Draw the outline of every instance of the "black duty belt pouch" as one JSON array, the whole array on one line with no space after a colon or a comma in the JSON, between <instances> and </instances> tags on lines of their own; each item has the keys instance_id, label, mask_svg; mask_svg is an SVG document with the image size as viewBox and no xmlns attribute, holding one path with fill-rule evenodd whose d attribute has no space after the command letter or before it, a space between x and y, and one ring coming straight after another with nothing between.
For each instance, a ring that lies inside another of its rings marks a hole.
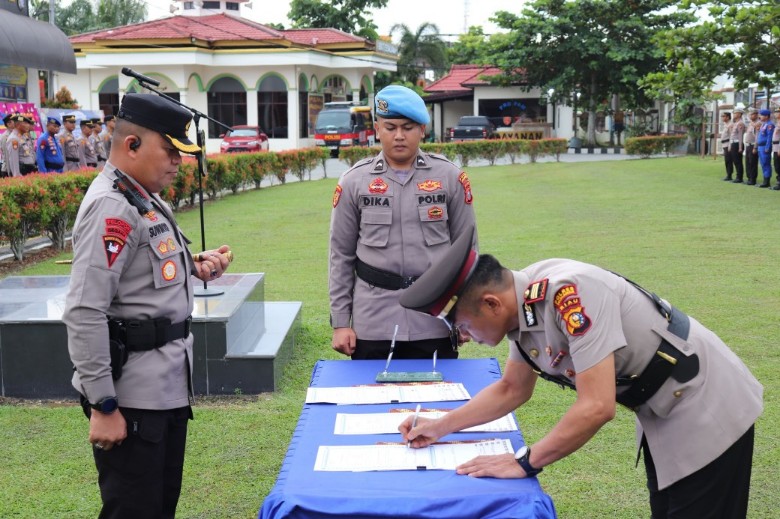
<instances>
[{"instance_id":1,"label":"black duty belt pouch","mask_svg":"<svg viewBox=\"0 0 780 519\"><path fill-rule=\"evenodd\" d=\"M113 380L118 380L121 378L124 364L127 362L128 354L126 347L122 342L114 339L109 339L110 363Z\"/></svg>"},{"instance_id":2,"label":"black duty belt pouch","mask_svg":"<svg viewBox=\"0 0 780 519\"><path fill-rule=\"evenodd\" d=\"M377 268L370 265L357 258L355 267L355 271L358 277L370 285L389 290L398 290L408 288L417 280L418 276L401 276L394 273Z\"/></svg>"}]
</instances>

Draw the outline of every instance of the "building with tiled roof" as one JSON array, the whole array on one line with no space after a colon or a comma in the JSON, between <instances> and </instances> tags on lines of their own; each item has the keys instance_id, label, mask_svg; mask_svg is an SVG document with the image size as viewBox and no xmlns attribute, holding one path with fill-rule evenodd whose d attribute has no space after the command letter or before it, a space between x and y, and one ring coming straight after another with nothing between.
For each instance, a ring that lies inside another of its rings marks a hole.
<instances>
[{"instance_id":1,"label":"building with tiled roof","mask_svg":"<svg viewBox=\"0 0 780 519\"><path fill-rule=\"evenodd\" d=\"M180 101L230 126L241 124L258 125L267 133L273 150L287 149L313 145L313 123L324 102L336 101L361 101L373 106L374 74L381 71L395 71L397 58L394 47L383 42L375 42L334 29L296 29L280 30L238 16L240 4L247 0L221 0L217 2L180 2L183 14L136 24L91 32L69 38L76 55L77 76L61 76L59 86L67 86L84 110L102 109L105 115L116 113L121 98L125 93L142 90L137 80L121 73L123 66L160 82L160 89ZM214 123L204 121L203 126L207 131L207 151L218 152L222 129Z\"/></svg>"}]
</instances>

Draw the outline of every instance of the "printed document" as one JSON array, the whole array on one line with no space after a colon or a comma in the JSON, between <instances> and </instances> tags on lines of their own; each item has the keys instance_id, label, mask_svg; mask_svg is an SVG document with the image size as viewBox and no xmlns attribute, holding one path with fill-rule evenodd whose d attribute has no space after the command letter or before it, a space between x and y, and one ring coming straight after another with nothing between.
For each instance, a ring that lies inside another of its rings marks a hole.
<instances>
[{"instance_id":1,"label":"printed document","mask_svg":"<svg viewBox=\"0 0 780 519\"><path fill-rule=\"evenodd\" d=\"M383 404L407 402L428 402L470 400L470 395L462 383L413 383L411 384L382 384L345 387L309 387L307 391L306 403L357 404Z\"/></svg>"},{"instance_id":2,"label":"printed document","mask_svg":"<svg viewBox=\"0 0 780 519\"><path fill-rule=\"evenodd\" d=\"M334 428L334 435L361 435L398 433L398 426L409 416L414 415L414 409L393 409L389 412L360 414L350 413L337 413ZM506 416L490 422L465 429L460 432L509 432L518 430L517 424L512 415L508 413ZM446 409L421 409L419 416L424 418L437 419L445 415L449 411Z\"/></svg>"}]
</instances>

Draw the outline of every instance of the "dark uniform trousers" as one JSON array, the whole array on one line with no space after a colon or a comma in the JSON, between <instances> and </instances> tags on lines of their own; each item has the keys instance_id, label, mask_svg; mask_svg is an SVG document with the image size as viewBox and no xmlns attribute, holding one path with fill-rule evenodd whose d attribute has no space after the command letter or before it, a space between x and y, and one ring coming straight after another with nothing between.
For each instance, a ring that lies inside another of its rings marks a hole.
<instances>
[{"instance_id":1,"label":"dark uniform trousers","mask_svg":"<svg viewBox=\"0 0 780 519\"><path fill-rule=\"evenodd\" d=\"M744 172L743 166L742 153L740 149L741 144L737 142L732 142L730 145L730 149L729 154L734 167L736 171L736 181L742 181ZM728 176L732 175L729 171Z\"/></svg>"},{"instance_id":2,"label":"dark uniform trousers","mask_svg":"<svg viewBox=\"0 0 780 519\"><path fill-rule=\"evenodd\" d=\"M745 148L745 165L747 180L749 184L755 184L756 182L758 171L758 161L757 156L753 152L755 144L747 144Z\"/></svg>"},{"instance_id":3,"label":"dark uniform trousers","mask_svg":"<svg viewBox=\"0 0 780 519\"><path fill-rule=\"evenodd\" d=\"M434 351L438 351L437 358L458 359L458 352L454 350L451 337L412 341L397 341L393 353L393 359L431 359ZM391 341L387 340L365 340L357 339L355 351L351 356L352 360L384 360L388 357Z\"/></svg>"},{"instance_id":4,"label":"dark uniform trousers","mask_svg":"<svg viewBox=\"0 0 780 519\"><path fill-rule=\"evenodd\" d=\"M107 451L92 448L99 477L98 481L103 505L99 519L174 518L181 489L188 421L192 416L191 407L160 411L125 408L119 408L127 423L127 437L122 443ZM89 416L91 409L82 401L85 414Z\"/></svg>"},{"instance_id":5,"label":"dark uniform trousers","mask_svg":"<svg viewBox=\"0 0 780 519\"><path fill-rule=\"evenodd\" d=\"M704 467L661 491L658 490L655 466L647 443L643 438L642 447L647 477L647 486L650 493L651 519L743 519L747 517L754 439L754 425L749 430L720 456Z\"/></svg>"},{"instance_id":6,"label":"dark uniform trousers","mask_svg":"<svg viewBox=\"0 0 780 519\"><path fill-rule=\"evenodd\" d=\"M772 158L777 181L779 185L780 183L780 156L776 153L772 153L773 157Z\"/></svg>"},{"instance_id":7,"label":"dark uniform trousers","mask_svg":"<svg viewBox=\"0 0 780 519\"><path fill-rule=\"evenodd\" d=\"M733 165L732 156L729 143L728 142L721 142L721 146L722 146L725 165L726 172L728 181L732 179L733 171Z\"/></svg>"}]
</instances>

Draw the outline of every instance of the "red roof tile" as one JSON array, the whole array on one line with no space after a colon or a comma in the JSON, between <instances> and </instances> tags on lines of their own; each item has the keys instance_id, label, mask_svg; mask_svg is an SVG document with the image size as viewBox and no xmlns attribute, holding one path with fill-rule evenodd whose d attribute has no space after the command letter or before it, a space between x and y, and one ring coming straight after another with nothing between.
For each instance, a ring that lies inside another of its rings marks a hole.
<instances>
[{"instance_id":1,"label":"red roof tile","mask_svg":"<svg viewBox=\"0 0 780 519\"><path fill-rule=\"evenodd\" d=\"M481 74L487 67L476 65L452 65L450 72L448 74L424 88L424 92L467 92L473 89L463 85L471 79Z\"/></svg>"},{"instance_id":2,"label":"red roof tile","mask_svg":"<svg viewBox=\"0 0 780 519\"><path fill-rule=\"evenodd\" d=\"M320 29L307 29L291 29L283 31L284 37L296 43L310 45L338 43L362 43L366 40L360 37L332 28Z\"/></svg>"}]
</instances>

